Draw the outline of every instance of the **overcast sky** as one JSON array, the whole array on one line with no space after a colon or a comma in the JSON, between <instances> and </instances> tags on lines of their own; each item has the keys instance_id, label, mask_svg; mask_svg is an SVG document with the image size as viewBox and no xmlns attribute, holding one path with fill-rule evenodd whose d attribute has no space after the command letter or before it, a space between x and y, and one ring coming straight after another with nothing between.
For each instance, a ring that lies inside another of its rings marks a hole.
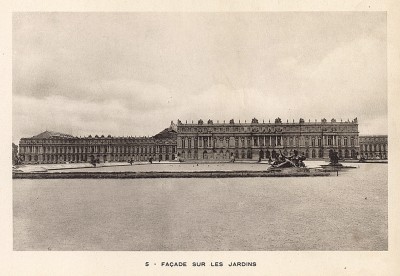
<instances>
[{"instance_id":1,"label":"overcast sky","mask_svg":"<svg viewBox=\"0 0 400 276\"><path fill-rule=\"evenodd\" d=\"M386 14L370 12L312 13L15 13L13 19L13 141L17 142L22 137L30 137L48 129L75 135L154 135L169 125L171 120L194 121L198 119L220 121L234 119L248 122L254 117L271 122L277 117L287 120L334 118L346 120L358 117L360 134L387 134L387 97Z\"/></svg>"}]
</instances>

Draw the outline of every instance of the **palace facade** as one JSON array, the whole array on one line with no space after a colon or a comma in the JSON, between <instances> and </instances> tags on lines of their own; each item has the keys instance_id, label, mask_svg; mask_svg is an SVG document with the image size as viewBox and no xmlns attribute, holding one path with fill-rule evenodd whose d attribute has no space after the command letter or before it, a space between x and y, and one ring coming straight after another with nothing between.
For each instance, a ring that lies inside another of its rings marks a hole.
<instances>
[{"instance_id":1,"label":"palace facade","mask_svg":"<svg viewBox=\"0 0 400 276\"><path fill-rule=\"evenodd\" d=\"M281 152L285 155L292 155L295 149L310 159L327 158L330 149L336 150L341 158L358 158L360 147L357 118L351 121L338 122L334 119L328 121L324 119L318 122L305 122L302 118L297 122L282 122L280 118L276 118L274 122L260 122L254 117L249 123L231 120L227 123L214 122L210 119L206 123L200 120L196 123L182 123L179 119L176 125L172 121L170 127L151 137L115 137L108 135L80 137L54 132L46 131L30 138L21 138L19 145L19 156L23 163L66 163L91 162L96 159L100 162L129 161L147 161L151 159L155 161L174 160L188 161L193 160L216 161L243 160L260 160L273 158Z\"/></svg>"},{"instance_id":2,"label":"palace facade","mask_svg":"<svg viewBox=\"0 0 400 276\"><path fill-rule=\"evenodd\" d=\"M360 156L366 159L388 159L388 136L386 135L371 135L369 136L361 136L359 137L360 145Z\"/></svg>"},{"instance_id":3,"label":"palace facade","mask_svg":"<svg viewBox=\"0 0 400 276\"><path fill-rule=\"evenodd\" d=\"M357 158L359 147L358 123L357 118L351 121L337 122L334 118L330 121L323 119L319 122L305 122L302 118L297 122L283 122L277 117L273 123L260 122L255 118L249 123L236 122L232 119L229 123L214 123L211 119L204 123L201 119L196 123L183 123L178 120L177 129L177 146L178 156L185 160L259 160L273 158L281 152L286 156L293 154L294 150L304 154L308 158L328 158L329 149L337 151L340 158Z\"/></svg>"},{"instance_id":4,"label":"palace facade","mask_svg":"<svg viewBox=\"0 0 400 276\"><path fill-rule=\"evenodd\" d=\"M65 134L47 131L30 138L22 138L19 145L20 149L19 155L23 163L29 164L44 163L64 163L68 162L72 163L89 162L96 160L100 162L129 161L148 161L151 157L153 161L172 160L176 158L176 131L171 128L167 128L158 134L152 137L118 137L99 135L84 137L77 137Z\"/></svg>"}]
</instances>

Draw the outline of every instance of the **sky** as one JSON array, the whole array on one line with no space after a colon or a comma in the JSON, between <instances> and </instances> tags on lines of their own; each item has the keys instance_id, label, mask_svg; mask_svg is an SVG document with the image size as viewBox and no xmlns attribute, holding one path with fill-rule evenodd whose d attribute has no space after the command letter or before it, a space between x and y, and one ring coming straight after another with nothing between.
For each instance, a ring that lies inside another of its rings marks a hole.
<instances>
[{"instance_id":1,"label":"sky","mask_svg":"<svg viewBox=\"0 0 400 276\"><path fill-rule=\"evenodd\" d=\"M168 127L171 121L195 122L199 119L223 122L232 119L250 122L252 118L268 121L280 117L285 122L303 118L307 121L336 118L344 120L358 118L360 135L387 134L387 64L386 41L386 12L315 12L309 13L291 12L275 13L13 13L13 143L24 137L30 137L48 130L79 136L95 135L132 136L151 136Z\"/></svg>"}]
</instances>

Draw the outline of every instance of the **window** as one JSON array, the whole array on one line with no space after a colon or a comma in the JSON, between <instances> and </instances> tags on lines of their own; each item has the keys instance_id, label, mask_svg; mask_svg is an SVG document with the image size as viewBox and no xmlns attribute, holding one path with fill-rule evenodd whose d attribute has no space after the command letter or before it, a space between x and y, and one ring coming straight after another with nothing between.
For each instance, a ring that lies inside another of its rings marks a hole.
<instances>
[{"instance_id":1,"label":"window","mask_svg":"<svg viewBox=\"0 0 400 276\"><path fill-rule=\"evenodd\" d=\"M332 146L332 137L330 136L328 136L328 146Z\"/></svg>"}]
</instances>

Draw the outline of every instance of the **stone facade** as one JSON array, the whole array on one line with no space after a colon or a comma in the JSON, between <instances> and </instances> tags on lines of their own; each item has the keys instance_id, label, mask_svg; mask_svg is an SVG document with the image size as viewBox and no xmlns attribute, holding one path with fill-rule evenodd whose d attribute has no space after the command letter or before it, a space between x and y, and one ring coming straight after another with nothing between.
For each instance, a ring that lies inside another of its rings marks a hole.
<instances>
[{"instance_id":1,"label":"stone facade","mask_svg":"<svg viewBox=\"0 0 400 276\"><path fill-rule=\"evenodd\" d=\"M360 143L360 156L366 159L388 159L388 136L386 135L371 135L369 136L361 136L359 137Z\"/></svg>"},{"instance_id":2,"label":"stone facade","mask_svg":"<svg viewBox=\"0 0 400 276\"><path fill-rule=\"evenodd\" d=\"M359 151L358 123L357 118L352 121L338 122L334 119L330 121L323 119L319 122L305 122L302 118L297 122L282 122L279 117L272 123L259 122L255 117L249 122L236 122L232 119L227 123L214 123L211 119L204 123L201 119L196 123L183 123L178 120L177 129L177 149L179 158L185 160L260 160L272 158L281 151L284 155L292 155L295 149L309 158L328 158L329 149L337 150L340 158L356 158Z\"/></svg>"},{"instance_id":3,"label":"stone facade","mask_svg":"<svg viewBox=\"0 0 400 276\"><path fill-rule=\"evenodd\" d=\"M323 119L319 122L305 122L302 118L297 122L282 122L279 117L273 122L259 122L255 117L249 122L235 122L233 119L226 123L214 123L211 119L204 123L201 119L196 123L182 123L179 119L177 124L171 122L171 126L154 136L150 137L126 137L100 136L77 137L65 134L47 131L30 138L22 138L19 144L21 160L25 163L63 163L68 162L75 163L96 160L101 162L128 161L147 161L151 158L155 161L178 159L184 161L197 160L214 161L245 160L260 160L274 158L280 151L286 155L292 155L295 149L310 159L327 158L330 149L336 150L341 158L356 158L359 153L358 119L338 123L334 118L330 121Z\"/></svg>"},{"instance_id":4,"label":"stone facade","mask_svg":"<svg viewBox=\"0 0 400 276\"><path fill-rule=\"evenodd\" d=\"M140 161L148 161L151 157L155 162L165 160L171 160L176 158L176 132L171 127L152 137L123 137L101 136L75 137L70 135L46 131L30 138L22 138L20 141L20 155L24 164L58 163L64 163L68 162L72 163L89 162L93 160L99 160L99 162L108 162L123 161L128 162L129 160Z\"/></svg>"}]
</instances>

